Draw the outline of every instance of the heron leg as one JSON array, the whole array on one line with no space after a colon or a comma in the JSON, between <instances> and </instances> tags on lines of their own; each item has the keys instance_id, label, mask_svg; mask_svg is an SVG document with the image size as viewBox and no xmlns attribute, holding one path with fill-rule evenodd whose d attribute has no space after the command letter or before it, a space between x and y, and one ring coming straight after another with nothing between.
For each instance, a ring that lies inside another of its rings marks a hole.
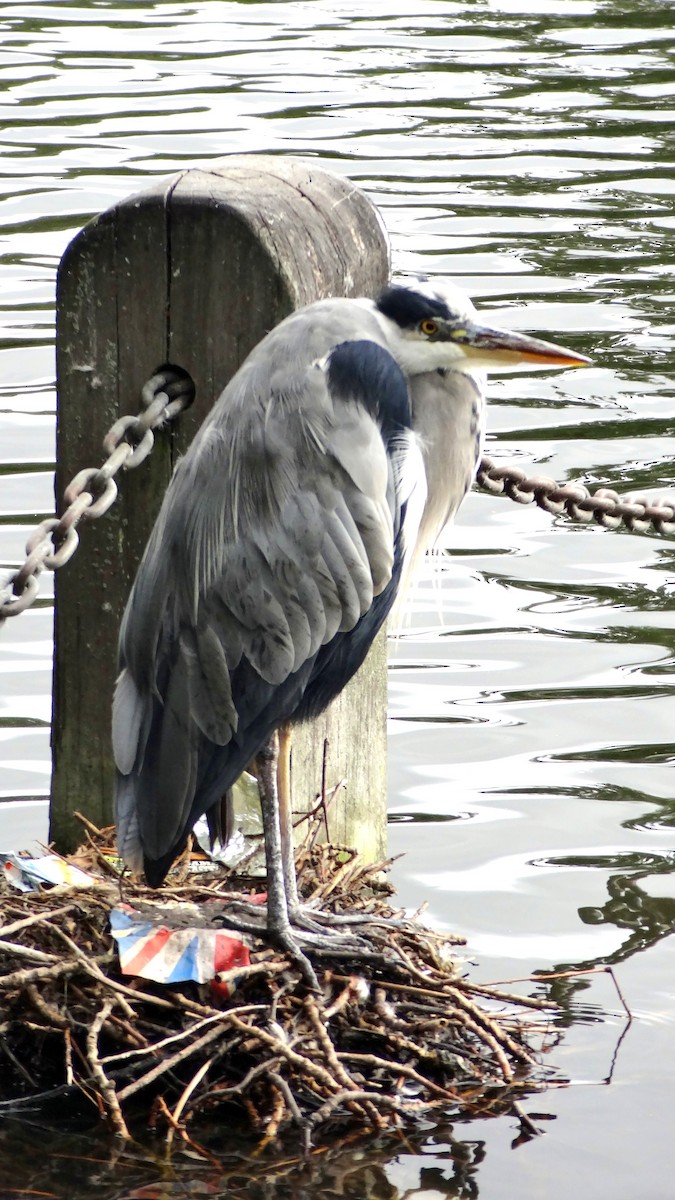
<instances>
[{"instance_id":1,"label":"heron leg","mask_svg":"<svg viewBox=\"0 0 675 1200\"><path fill-rule=\"evenodd\" d=\"M267 877L267 927L269 935L280 948L288 953L299 967L308 986L316 991L320 990L315 973L308 959L301 949L295 936L290 922L280 816L277 788L277 771L279 751L279 740L276 732L258 753L258 779L265 845Z\"/></svg>"},{"instance_id":2,"label":"heron leg","mask_svg":"<svg viewBox=\"0 0 675 1200\"><path fill-rule=\"evenodd\" d=\"M294 852L290 761L292 734L292 725L284 724L278 729L278 754L277 777L282 861L288 914L291 925L305 931L321 933L321 926L314 921L312 914L304 910L300 903L297 886Z\"/></svg>"},{"instance_id":3,"label":"heron leg","mask_svg":"<svg viewBox=\"0 0 675 1200\"><path fill-rule=\"evenodd\" d=\"M301 907L298 897L294 862L289 763L290 755L290 726L284 726L268 740L256 757L266 856L267 880L267 929L269 937L297 964L308 986L320 991L315 971L300 945L306 945L315 951L343 956L369 952L366 945L340 929L351 925L388 924L365 914L334 914ZM246 930L246 923L239 920L234 925Z\"/></svg>"},{"instance_id":4,"label":"heron leg","mask_svg":"<svg viewBox=\"0 0 675 1200\"><path fill-rule=\"evenodd\" d=\"M290 759L291 755L292 727L289 722L280 726L277 733L278 743L277 778L281 853L288 917L292 926L309 932L322 933L322 924L336 927L370 923L372 918L359 914L341 915L327 914L302 908L298 895L294 853Z\"/></svg>"},{"instance_id":5,"label":"heron leg","mask_svg":"<svg viewBox=\"0 0 675 1200\"><path fill-rule=\"evenodd\" d=\"M292 919L299 908L294 853L290 761L292 734L292 726L285 724L278 729L278 759L277 774L282 862L288 911Z\"/></svg>"}]
</instances>

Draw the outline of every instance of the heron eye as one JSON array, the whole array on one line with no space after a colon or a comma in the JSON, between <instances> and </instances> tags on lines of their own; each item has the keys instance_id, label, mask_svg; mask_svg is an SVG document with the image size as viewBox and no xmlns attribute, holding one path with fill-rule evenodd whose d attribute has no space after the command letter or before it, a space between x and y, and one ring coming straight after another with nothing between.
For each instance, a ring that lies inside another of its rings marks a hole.
<instances>
[{"instance_id":1,"label":"heron eye","mask_svg":"<svg viewBox=\"0 0 675 1200\"><path fill-rule=\"evenodd\" d=\"M430 337L434 335L438 332L438 325L433 319L424 319L420 325L420 329L423 334Z\"/></svg>"}]
</instances>

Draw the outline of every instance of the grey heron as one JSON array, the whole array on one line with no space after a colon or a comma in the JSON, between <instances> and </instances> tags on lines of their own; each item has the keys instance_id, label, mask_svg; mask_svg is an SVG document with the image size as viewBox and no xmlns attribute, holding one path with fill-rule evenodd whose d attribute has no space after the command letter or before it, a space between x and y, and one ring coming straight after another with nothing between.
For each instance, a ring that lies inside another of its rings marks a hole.
<instances>
[{"instance_id":1,"label":"grey heron","mask_svg":"<svg viewBox=\"0 0 675 1200\"><path fill-rule=\"evenodd\" d=\"M275 731L321 712L356 672L416 563L457 510L473 482L481 454L485 405L485 374L491 367L578 366L589 362L580 354L532 337L483 325L469 297L447 282L389 285L376 300L323 299L288 316L259 343L227 386L173 476L130 595L119 639L119 673L113 712L113 744L118 773L115 805L120 853L126 863L157 887L184 846L197 819L206 812L213 832L223 834L222 803L239 774L258 755L268 879L267 927L272 938L303 963L288 800L279 806L275 781Z\"/></svg>"}]
</instances>

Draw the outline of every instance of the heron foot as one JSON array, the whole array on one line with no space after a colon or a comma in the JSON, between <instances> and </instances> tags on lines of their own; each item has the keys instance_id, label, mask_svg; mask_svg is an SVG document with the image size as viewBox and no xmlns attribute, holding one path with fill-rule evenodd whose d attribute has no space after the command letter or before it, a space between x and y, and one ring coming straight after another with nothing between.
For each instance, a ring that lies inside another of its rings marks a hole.
<instances>
[{"instance_id":1,"label":"heron foot","mask_svg":"<svg viewBox=\"0 0 675 1200\"><path fill-rule=\"evenodd\" d=\"M340 929L348 929L360 926L379 926L399 929L407 925L406 917L383 917L368 913L335 913L304 905L299 905L288 911L292 925L297 928L312 933L324 934L327 929L335 932Z\"/></svg>"},{"instance_id":2,"label":"heron foot","mask_svg":"<svg viewBox=\"0 0 675 1200\"><path fill-rule=\"evenodd\" d=\"M320 991L317 976L309 958L344 960L351 965L356 962L380 962L382 957L381 937L386 937L383 927L395 925L399 928L406 922L389 921L366 914L335 914L294 904L289 915L271 908L239 902L220 914L220 923L222 927L268 941L284 953L299 970L306 985L310 990ZM374 940L366 933L366 926L370 926L371 934L379 927L380 935ZM360 936L360 925L365 936Z\"/></svg>"},{"instance_id":3,"label":"heron foot","mask_svg":"<svg viewBox=\"0 0 675 1200\"><path fill-rule=\"evenodd\" d=\"M288 920L283 913L281 919L271 910L263 906L242 902L234 902L219 914L219 923L224 928L258 937L268 936L279 945L287 943L289 937L299 946L314 947L324 949L345 947L354 949L359 937L350 936L348 930L351 925L382 924L381 920L362 914L354 914L354 921L346 914L340 915L300 906L290 907Z\"/></svg>"},{"instance_id":4,"label":"heron foot","mask_svg":"<svg viewBox=\"0 0 675 1200\"><path fill-rule=\"evenodd\" d=\"M290 923L282 923L279 928L268 924L267 932L269 937L280 950L288 955L299 970L309 990L321 993L321 989L314 969L309 959L301 948L294 930Z\"/></svg>"}]
</instances>

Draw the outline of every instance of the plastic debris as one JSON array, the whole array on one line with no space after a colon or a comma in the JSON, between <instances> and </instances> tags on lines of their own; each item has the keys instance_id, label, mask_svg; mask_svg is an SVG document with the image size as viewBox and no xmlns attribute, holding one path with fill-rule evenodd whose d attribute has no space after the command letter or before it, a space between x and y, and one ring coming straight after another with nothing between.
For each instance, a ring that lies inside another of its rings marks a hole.
<instances>
[{"instance_id":1,"label":"plastic debris","mask_svg":"<svg viewBox=\"0 0 675 1200\"><path fill-rule=\"evenodd\" d=\"M250 964L249 947L242 939L217 929L186 924L186 920L199 920L201 914L195 905L176 904L157 912L139 911L127 904L119 904L110 914L111 933L116 942L123 974L143 977L163 984L173 984L190 980L199 983L209 983L220 975ZM234 989L236 982L219 983L219 990L226 986L228 996Z\"/></svg>"},{"instance_id":2,"label":"plastic debris","mask_svg":"<svg viewBox=\"0 0 675 1200\"><path fill-rule=\"evenodd\" d=\"M224 847L217 842L212 846L206 817L199 818L193 829L194 837L206 857L206 863L191 861L190 870L197 873L215 863L230 869L238 868L245 862L247 875L265 875L265 863L259 793L257 779L246 771L231 788L237 829ZM257 849L251 850L250 838L258 838L260 843Z\"/></svg>"},{"instance_id":3,"label":"plastic debris","mask_svg":"<svg viewBox=\"0 0 675 1200\"><path fill-rule=\"evenodd\" d=\"M15 852L8 852L1 855L5 879L17 890L25 892L37 891L44 883L52 886L63 885L78 887L90 887L97 882L95 878L57 855L51 854L39 857L25 857Z\"/></svg>"}]
</instances>

